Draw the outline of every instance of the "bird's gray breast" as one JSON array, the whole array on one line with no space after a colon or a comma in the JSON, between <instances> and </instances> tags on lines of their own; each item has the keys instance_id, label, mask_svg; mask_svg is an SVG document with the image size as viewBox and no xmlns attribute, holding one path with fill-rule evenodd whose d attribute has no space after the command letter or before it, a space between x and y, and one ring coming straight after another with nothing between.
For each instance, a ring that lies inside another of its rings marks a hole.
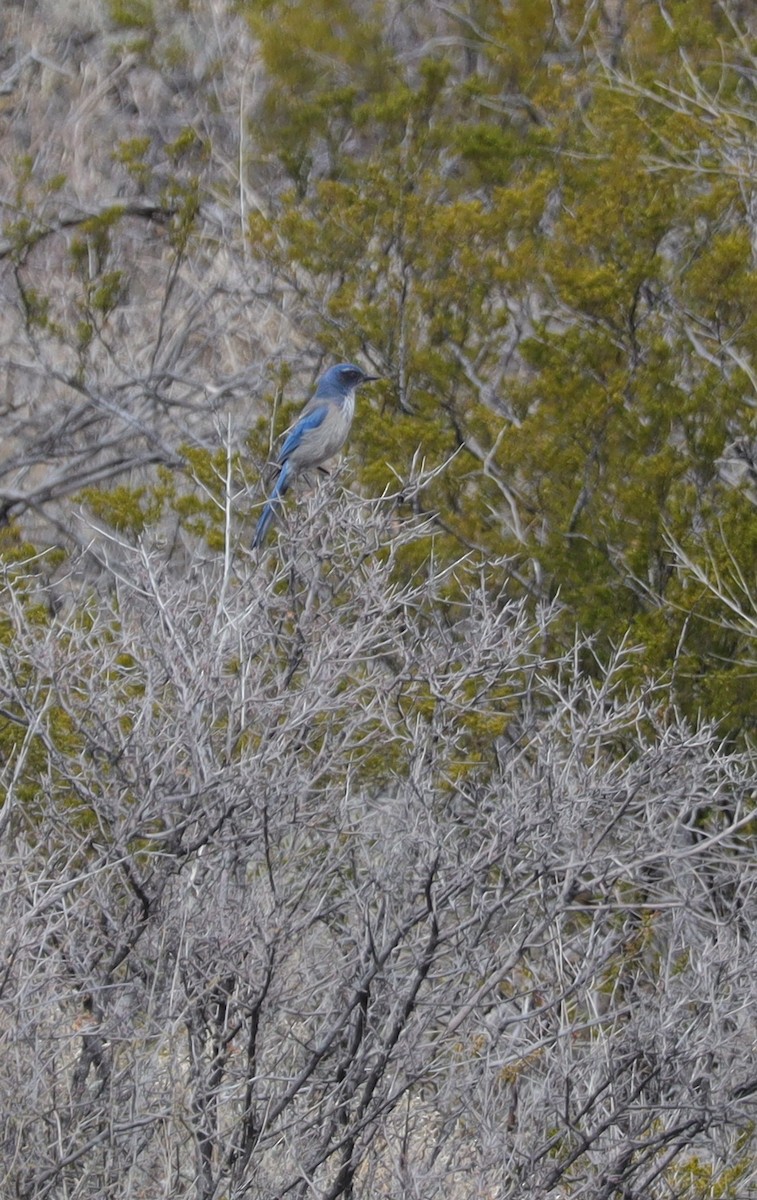
<instances>
[{"instance_id":1,"label":"bird's gray breast","mask_svg":"<svg viewBox=\"0 0 757 1200\"><path fill-rule=\"evenodd\" d=\"M323 420L317 427L307 431L300 444L292 453L290 457L292 464L301 469L319 465L337 453L342 447L348 435L354 414L355 402L354 389L342 399L330 402Z\"/></svg>"}]
</instances>

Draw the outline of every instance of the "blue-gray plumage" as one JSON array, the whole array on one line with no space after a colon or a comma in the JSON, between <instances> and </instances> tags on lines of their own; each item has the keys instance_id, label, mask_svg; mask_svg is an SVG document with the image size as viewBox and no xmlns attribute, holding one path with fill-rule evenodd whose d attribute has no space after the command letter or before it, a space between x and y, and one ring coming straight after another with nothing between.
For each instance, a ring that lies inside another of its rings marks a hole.
<instances>
[{"instance_id":1,"label":"blue-gray plumage","mask_svg":"<svg viewBox=\"0 0 757 1200\"><path fill-rule=\"evenodd\" d=\"M320 467L343 447L349 432L354 414L356 387L379 377L367 374L354 364L344 363L332 367L321 377L314 394L305 406L297 421L287 434L277 459L279 471L277 482L259 518L252 544L256 549L263 543L280 500L287 490L296 474Z\"/></svg>"}]
</instances>

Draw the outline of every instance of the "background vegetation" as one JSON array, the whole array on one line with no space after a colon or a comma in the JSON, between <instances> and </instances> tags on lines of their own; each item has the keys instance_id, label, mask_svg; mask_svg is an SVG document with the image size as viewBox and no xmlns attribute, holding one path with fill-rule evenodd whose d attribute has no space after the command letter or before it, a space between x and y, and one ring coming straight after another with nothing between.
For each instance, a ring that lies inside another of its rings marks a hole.
<instances>
[{"instance_id":1,"label":"background vegetation","mask_svg":"<svg viewBox=\"0 0 757 1200\"><path fill-rule=\"evenodd\" d=\"M403 4L333 0L26 0L0 12L0 352L4 378L0 498L0 731L2 882L2 1190L17 1197L557 1197L743 1200L755 1192L754 801L757 322L756 24L751 4L725 0L479 0ZM346 465L319 489L300 492L259 561L247 551L270 451L325 365L348 357L383 376L361 396Z\"/></svg>"}]
</instances>

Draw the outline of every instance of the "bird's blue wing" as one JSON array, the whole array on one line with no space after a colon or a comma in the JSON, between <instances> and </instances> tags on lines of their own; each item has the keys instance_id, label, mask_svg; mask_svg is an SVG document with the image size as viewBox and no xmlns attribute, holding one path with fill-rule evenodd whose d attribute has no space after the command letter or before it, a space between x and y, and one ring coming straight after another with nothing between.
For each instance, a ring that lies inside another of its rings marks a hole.
<instances>
[{"instance_id":1,"label":"bird's blue wing","mask_svg":"<svg viewBox=\"0 0 757 1200\"><path fill-rule=\"evenodd\" d=\"M324 404L310 409L302 415L286 438L278 456L278 462L283 463L301 443L303 439L309 432L318 428L323 423L328 411L328 405Z\"/></svg>"}]
</instances>

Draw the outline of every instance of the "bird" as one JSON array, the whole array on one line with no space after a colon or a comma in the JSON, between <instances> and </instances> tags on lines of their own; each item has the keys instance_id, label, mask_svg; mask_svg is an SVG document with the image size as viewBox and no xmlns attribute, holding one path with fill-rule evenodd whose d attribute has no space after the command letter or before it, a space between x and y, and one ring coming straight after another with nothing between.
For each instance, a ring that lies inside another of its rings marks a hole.
<instances>
[{"instance_id":1,"label":"bird","mask_svg":"<svg viewBox=\"0 0 757 1200\"><path fill-rule=\"evenodd\" d=\"M340 450L347 439L354 415L356 390L359 385L376 380L378 376L368 374L352 363L339 363L329 368L320 379L313 395L304 407L298 419L287 433L276 461L279 473L275 486L262 511L253 537L252 548L257 549L263 544L279 503L297 474L312 469L323 469L323 464Z\"/></svg>"}]
</instances>

